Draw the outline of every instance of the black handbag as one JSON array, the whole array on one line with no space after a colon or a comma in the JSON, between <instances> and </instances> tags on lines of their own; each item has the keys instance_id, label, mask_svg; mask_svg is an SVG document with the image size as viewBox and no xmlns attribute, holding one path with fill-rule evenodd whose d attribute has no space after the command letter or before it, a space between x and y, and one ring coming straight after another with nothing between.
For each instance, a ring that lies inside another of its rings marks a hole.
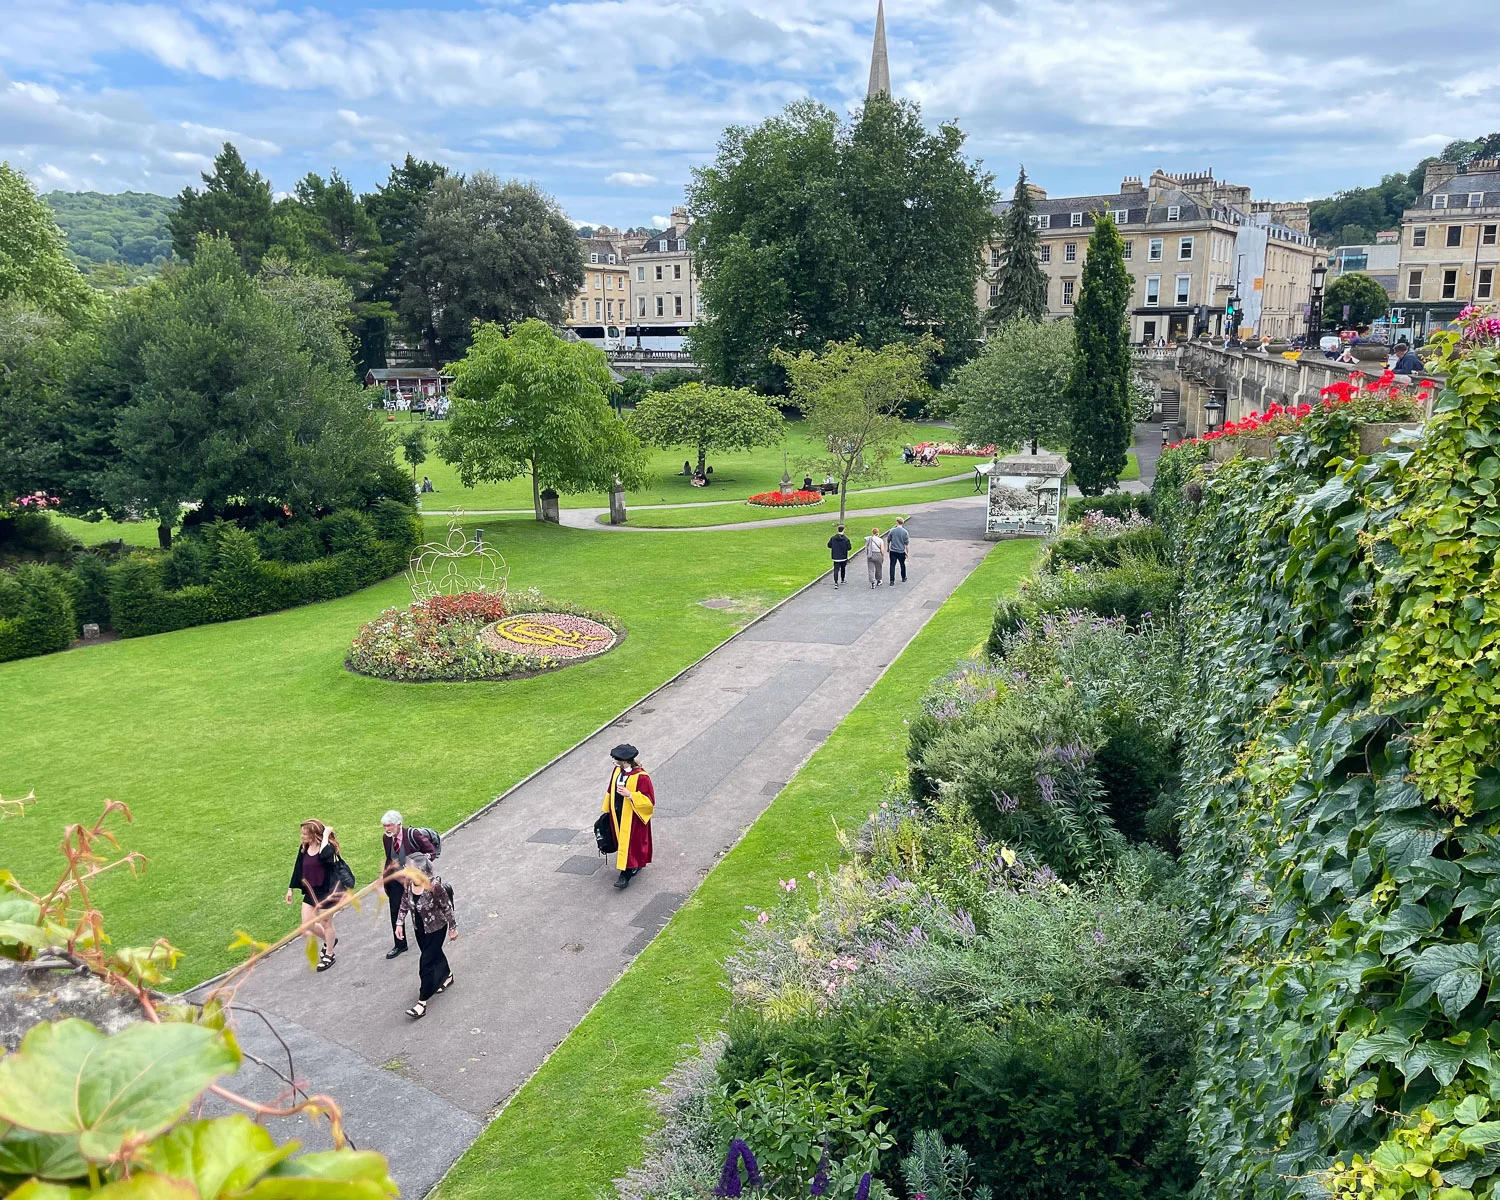
<instances>
[{"instance_id":1,"label":"black handbag","mask_svg":"<svg viewBox=\"0 0 1500 1200\"><path fill-rule=\"evenodd\" d=\"M601 813L594 824L594 833L597 847L600 853L605 855L618 852L618 842L613 822L609 813Z\"/></svg>"},{"instance_id":2,"label":"black handbag","mask_svg":"<svg viewBox=\"0 0 1500 1200\"><path fill-rule=\"evenodd\" d=\"M353 889L356 885L356 879L351 867L340 857L335 857L334 866L334 872L335 878L339 885L346 889Z\"/></svg>"}]
</instances>

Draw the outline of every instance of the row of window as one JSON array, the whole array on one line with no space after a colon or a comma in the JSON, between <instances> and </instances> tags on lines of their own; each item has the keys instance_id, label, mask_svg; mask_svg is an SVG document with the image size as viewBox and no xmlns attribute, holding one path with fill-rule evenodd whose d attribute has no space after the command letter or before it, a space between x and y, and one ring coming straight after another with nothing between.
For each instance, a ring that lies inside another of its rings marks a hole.
<instances>
[{"instance_id":1,"label":"row of window","mask_svg":"<svg viewBox=\"0 0 1500 1200\"><path fill-rule=\"evenodd\" d=\"M679 281L682 277L682 264L677 262L672 264L657 264L654 268L654 280L661 281L668 277ZM646 265L638 264L636 268L636 278L638 282L646 282ZM670 266L671 276L663 274Z\"/></svg>"},{"instance_id":2,"label":"row of window","mask_svg":"<svg viewBox=\"0 0 1500 1200\"><path fill-rule=\"evenodd\" d=\"M1160 306L1161 301L1161 275L1153 275L1145 277L1144 305L1150 307ZM1190 302L1192 276L1188 274L1180 274L1175 277L1175 305L1186 307ZM1076 280L1072 278L1062 278L1062 294L1061 303L1063 307L1071 307L1074 303ZM999 295L999 285L991 283L989 289L989 295L992 301Z\"/></svg>"},{"instance_id":3,"label":"row of window","mask_svg":"<svg viewBox=\"0 0 1500 1200\"><path fill-rule=\"evenodd\" d=\"M1481 267L1477 269L1474 299L1487 300L1494 298L1494 267ZM1458 280L1459 272L1457 268L1448 268L1441 271L1440 299L1453 300L1458 299ZM1414 269L1408 272L1407 285L1407 300L1421 301L1424 270Z\"/></svg>"},{"instance_id":4,"label":"row of window","mask_svg":"<svg viewBox=\"0 0 1500 1200\"><path fill-rule=\"evenodd\" d=\"M1034 227L1040 229L1052 229L1054 215L1061 218L1063 214L1035 214L1031 219ZM1129 223L1129 210L1121 210L1109 210L1110 218L1118 225ZM1068 227L1083 227L1086 213L1079 211L1068 213ZM1172 205L1167 208L1167 221L1178 221L1181 216L1180 206Z\"/></svg>"},{"instance_id":5,"label":"row of window","mask_svg":"<svg viewBox=\"0 0 1500 1200\"><path fill-rule=\"evenodd\" d=\"M1445 228L1445 246L1450 247L1458 247L1462 245L1463 225L1450 225ZM1480 227L1480 244L1484 246L1495 246L1497 242L1497 224L1488 224ZM1411 245L1418 248L1428 246L1428 226L1413 226L1411 230Z\"/></svg>"},{"instance_id":6,"label":"row of window","mask_svg":"<svg viewBox=\"0 0 1500 1200\"><path fill-rule=\"evenodd\" d=\"M1190 261L1194 256L1195 238L1190 236L1179 238L1177 260ZM1148 261L1164 261L1164 238L1150 238L1148 242ZM1079 243L1068 242L1063 244L1063 262L1072 263L1079 261ZM1052 262L1052 244L1043 244L1040 248L1040 260L1044 265ZM1001 250L992 247L990 257L990 267L996 270L1001 264ZM1123 259L1133 260L1133 240L1123 240Z\"/></svg>"},{"instance_id":7,"label":"row of window","mask_svg":"<svg viewBox=\"0 0 1500 1200\"><path fill-rule=\"evenodd\" d=\"M637 296L637 316L644 317L649 316L650 301L654 298L654 316L684 316L684 298L680 294L668 297L660 296L653 297ZM616 302L613 298L603 300L595 298L593 302L593 319L597 321L604 320L614 320L616 316ZM589 300L580 298L576 305L576 318L585 321L589 319ZM618 315L621 320L625 319L628 313L627 303L623 298L618 301Z\"/></svg>"},{"instance_id":8,"label":"row of window","mask_svg":"<svg viewBox=\"0 0 1500 1200\"><path fill-rule=\"evenodd\" d=\"M1466 197L1467 207L1474 208L1482 207L1484 203L1484 192L1469 192ZM1433 195L1433 207L1437 209L1444 209L1449 207L1449 194L1438 193Z\"/></svg>"},{"instance_id":9,"label":"row of window","mask_svg":"<svg viewBox=\"0 0 1500 1200\"><path fill-rule=\"evenodd\" d=\"M625 290L627 286L627 279L607 274L595 273L594 278L594 290ZM656 265L654 269L654 279L658 281L683 279L681 263ZM636 278L638 282L646 282L646 266L638 265ZM670 274L664 273L670 270Z\"/></svg>"},{"instance_id":10,"label":"row of window","mask_svg":"<svg viewBox=\"0 0 1500 1200\"><path fill-rule=\"evenodd\" d=\"M658 252L686 251L687 247L686 239L669 240L659 240L657 246ZM606 263L612 265L617 264L617 255L613 253L590 252L589 263L594 264Z\"/></svg>"}]
</instances>

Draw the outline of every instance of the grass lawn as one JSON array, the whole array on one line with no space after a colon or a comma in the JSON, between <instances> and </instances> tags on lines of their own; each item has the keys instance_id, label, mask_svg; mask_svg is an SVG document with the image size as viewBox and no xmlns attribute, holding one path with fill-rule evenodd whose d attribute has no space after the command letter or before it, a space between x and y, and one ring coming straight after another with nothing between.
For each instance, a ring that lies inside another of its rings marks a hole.
<instances>
[{"instance_id":1,"label":"grass lawn","mask_svg":"<svg viewBox=\"0 0 1500 1200\"><path fill-rule=\"evenodd\" d=\"M797 459L817 454L821 450L803 431L803 421L788 421L788 436L780 447L710 456L709 463L714 469L714 496L739 500L756 493L776 489L783 473L783 450L787 451L794 476L801 478ZM427 474L439 491L422 499L428 512L439 512L456 506L475 511L532 508L531 485L529 475L501 483L485 483L468 490L460 487L456 469L439 460L431 447L434 435L444 426L441 422L424 423L429 435L429 459L417 470L417 480ZM689 479L679 474L685 459L696 459L696 455L683 448L650 452L655 479L647 488L626 493L627 504L694 502L705 499L703 489L692 488ZM977 459L962 457L940 457L937 469L903 465L898 453L882 483L912 483L970 470ZM951 440L956 432L946 427L912 424L907 435L908 441ZM605 507L609 499L604 493L565 495L560 502L566 507ZM399 431L405 428L405 417L389 426ZM405 466L397 449L397 462Z\"/></svg>"},{"instance_id":2,"label":"grass lawn","mask_svg":"<svg viewBox=\"0 0 1500 1200\"><path fill-rule=\"evenodd\" d=\"M653 941L457 1163L440 1186L439 1200L533 1200L537 1197L592 1196L640 1158L642 1133L656 1121L645 1090L657 1085L700 1036L712 1034L727 1009L721 961L733 949L741 921L778 898L777 877L804 876L839 857L834 825L855 828L885 793L886 781L903 770L907 718L927 684L984 641L995 596L1013 586L1030 566L1038 544L1020 541L999 544L924 629Z\"/></svg>"},{"instance_id":3,"label":"grass lawn","mask_svg":"<svg viewBox=\"0 0 1500 1200\"><path fill-rule=\"evenodd\" d=\"M827 567L821 539L787 539L779 528L714 534L714 553L705 554L705 535L664 533L652 538L646 576L662 585L620 588L621 556L641 549L611 533L570 530L521 518L478 521L509 561L511 582L618 613L631 633L620 648L595 660L528 680L464 684L399 684L354 676L341 664L358 625L411 595L399 577L339 600L259 617L0 664L0 696L5 697L5 735L0 740L0 796L38 795L26 818L5 822L3 865L33 888L51 886L62 824L94 818L106 796L129 804L136 822L121 831L122 844L146 853L151 865L139 880L110 875L96 892L118 944L145 944L162 935L189 953L174 981L184 987L226 968L234 958L225 949L237 927L267 939L289 928L292 913L281 901L301 819L322 816L343 833L346 855L361 881L373 877L380 863L378 816L398 807L415 823L445 829L580 739L730 635L749 616L699 606L700 599L730 595L759 609L785 597Z\"/></svg>"},{"instance_id":4,"label":"grass lawn","mask_svg":"<svg viewBox=\"0 0 1500 1200\"><path fill-rule=\"evenodd\" d=\"M107 520L94 522L63 516L53 513L50 519L60 528L77 538L87 547L115 539L121 539L128 545L148 547L154 549L159 546L157 524L153 521L116 522Z\"/></svg>"},{"instance_id":5,"label":"grass lawn","mask_svg":"<svg viewBox=\"0 0 1500 1200\"><path fill-rule=\"evenodd\" d=\"M688 508L664 509L637 508L627 513L629 525L642 528L697 528L738 522L767 520L781 517L828 513L831 527L839 512L838 497L832 497L818 505L784 509L752 505L739 501ZM859 511L976 495L972 481L965 480L954 483L900 489L887 492L850 492L848 499L847 511L851 519ZM608 515L602 515L599 523L607 523Z\"/></svg>"}]
</instances>

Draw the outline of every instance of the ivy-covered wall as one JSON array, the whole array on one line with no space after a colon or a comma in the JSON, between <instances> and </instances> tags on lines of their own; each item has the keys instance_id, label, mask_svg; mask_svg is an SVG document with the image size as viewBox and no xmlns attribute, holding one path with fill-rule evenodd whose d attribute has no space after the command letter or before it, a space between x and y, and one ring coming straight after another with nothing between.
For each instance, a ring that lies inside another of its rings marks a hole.
<instances>
[{"instance_id":1,"label":"ivy-covered wall","mask_svg":"<svg viewBox=\"0 0 1500 1200\"><path fill-rule=\"evenodd\" d=\"M1200 1194L1226 1200L1323 1194L1462 1200L1500 1195L1500 787L1500 570L1500 323L1476 315L1449 346L1448 381L1419 440L1361 457L1356 422L1368 418L1358 405L1321 406L1280 437L1274 457L1205 465L1203 446L1186 445L1165 455L1157 481L1158 514L1180 546L1185 572L1181 619L1188 640L1194 711L1184 772L1183 847L1198 902L1193 971L1212 1012L1199 1049L1195 1131L1205 1168Z\"/></svg>"}]
</instances>

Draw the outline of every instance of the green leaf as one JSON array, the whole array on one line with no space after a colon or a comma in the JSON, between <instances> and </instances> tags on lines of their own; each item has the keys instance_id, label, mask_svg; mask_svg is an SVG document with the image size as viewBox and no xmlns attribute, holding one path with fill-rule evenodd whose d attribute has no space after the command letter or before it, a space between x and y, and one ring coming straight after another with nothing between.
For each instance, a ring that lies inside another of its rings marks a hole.
<instances>
[{"instance_id":1,"label":"green leaf","mask_svg":"<svg viewBox=\"0 0 1500 1200\"><path fill-rule=\"evenodd\" d=\"M86 1200L91 1194L87 1187L69 1187L58 1184L31 1179L9 1194L8 1200Z\"/></svg>"},{"instance_id":2,"label":"green leaf","mask_svg":"<svg viewBox=\"0 0 1500 1200\"><path fill-rule=\"evenodd\" d=\"M244 1191L263 1174L296 1150L295 1142L278 1148L269 1132L241 1113L226 1117L196 1121L178 1126L148 1146L141 1159L142 1165L149 1170L190 1183L202 1200L213 1200L222 1193Z\"/></svg>"},{"instance_id":3,"label":"green leaf","mask_svg":"<svg viewBox=\"0 0 1500 1200\"><path fill-rule=\"evenodd\" d=\"M397 1185L390 1176L384 1157L375 1152L330 1151L310 1154L279 1163L258 1183L243 1195L243 1200L382 1200L397 1193Z\"/></svg>"},{"instance_id":4,"label":"green leaf","mask_svg":"<svg viewBox=\"0 0 1500 1200\"><path fill-rule=\"evenodd\" d=\"M1490 1145L1500 1141L1500 1120L1477 1124L1463 1130L1458 1136L1458 1141L1462 1144L1472 1147L1480 1147Z\"/></svg>"},{"instance_id":5,"label":"green leaf","mask_svg":"<svg viewBox=\"0 0 1500 1200\"><path fill-rule=\"evenodd\" d=\"M1434 1076L1442 1086L1447 1086L1455 1077L1467 1058L1466 1048L1447 1041L1427 1041L1419 1044L1410 1054L1403 1065L1403 1069L1409 1080L1426 1068L1430 1068Z\"/></svg>"},{"instance_id":6,"label":"green leaf","mask_svg":"<svg viewBox=\"0 0 1500 1200\"><path fill-rule=\"evenodd\" d=\"M41 908L34 902L13 894L0 895L0 942L18 943L38 948L46 944L46 932L41 926Z\"/></svg>"},{"instance_id":7,"label":"green leaf","mask_svg":"<svg viewBox=\"0 0 1500 1200\"><path fill-rule=\"evenodd\" d=\"M164 1176L141 1172L126 1179L114 1182L90 1194L90 1200L198 1200L190 1185Z\"/></svg>"},{"instance_id":8,"label":"green leaf","mask_svg":"<svg viewBox=\"0 0 1500 1200\"><path fill-rule=\"evenodd\" d=\"M1403 1063L1410 1051L1410 1044L1407 1038L1393 1033L1377 1033L1356 1042L1349 1052L1346 1069L1353 1072L1370 1062L1384 1062Z\"/></svg>"},{"instance_id":9,"label":"green leaf","mask_svg":"<svg viewBox=\"0 0 1500 1200\"><path fill-rule=\"evenodd\" d=\"M87 1175L87 1164L77 1151L76 1136L40 1133L11 1126L0 1138L0 1175L33 1176L55 1181L81 1179Z\"/></svg>"},{"instance_id":10,"label":"green leaf","mask_svg":"<svg viewBox=\"0 0 1500 1200\"><path fill-rule=\"evenodd\" d=\"M0 1060L0 1117L38 1132L77 1135L79 1151L87 1158L102 1162L117 1154L126 1139L153 1138L183 1116L199 1093L219 1076L236 1070L241 1057L231 1035L194 1025L139 1023L108 1038L88 1022L71 1019L32 1027L15 1053Z\"/></svg>"},{"instance_id":11,"label":"green leaf","mask_svg":"<svg viewBox=\"0 0 1500 1200\"><path fill-rule=\"evenodd\" d=\"M1455 1019L1476 996L1481 986L1480 949L1476 943L1445 943L1427 947L1414 961L1411 968L1412 978L1431 987L1443 1012L1451 1019Z\"/></svg>"}]
</instances>

